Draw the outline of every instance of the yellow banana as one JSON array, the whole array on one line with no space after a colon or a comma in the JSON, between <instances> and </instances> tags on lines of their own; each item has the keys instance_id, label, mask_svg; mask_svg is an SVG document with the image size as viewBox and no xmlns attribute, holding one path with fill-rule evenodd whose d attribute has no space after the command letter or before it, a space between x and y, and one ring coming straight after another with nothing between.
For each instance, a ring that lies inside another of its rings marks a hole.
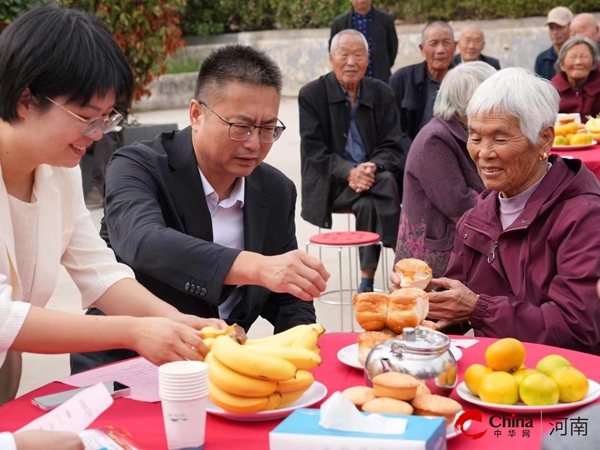
<instances>
[{"instance_id":1,"label":"yellow banana","mask_svg":"<svg viewBox=\"0 0 600 450\"><path fill-rule=\"evenodd\" d=\"M233 324L223 329L217 329L213 327L204 327L201 331L200 329L199 335L202 339L215 338L219 336L228 336L243 345L246 341L246 334L244 329L237 324Z\"/></svg>"},{"instance_id":2,"label":"yellow banana","mask_svg":"<svg viewBox=\"0 0 600 450\"><path fill-rule=\"evenodd\" d=\"M309 370L321 365L321 356L312 351L304 348L284 347L258 346L245 347L251 352L257 355L268 356L280 358L291 363L299 370Z\"/></svg>"},{"instance_id":3,"label":"yellow banana","mask_svg":"<svg viewBox=\"0 0 600 450\"><path fill-rule=\"evenodd\" d=\"M278 409L282 398L280 393L278 392L274 392L268 396L268 403L264 410L267 411L267 410L271 410Z\"/></svg>"},{"instance_id":4,"label":"yellow banana","mask_svg":"<svg viewBox=\"0 0 600 450\"><path fill-rule=\"evenodd\" d=\"M319 355L321 354L321 348L318 344L316 345L312 348L312 351Z\"/></svg>"},{"instance_id":5,"label":"yellow banana","mask_svg":"<svg viewBox=\"0 0 600 450\"><path fill-rule=\"evenodd\" d=\"M308 388L304 388L299 390L283 393L281 393L281 400L277 409L281 409L289 406L298 400L304 393Z\"/></svg>"},{"instance_id":6,"label":"yellow banana","mask_svg":"<svg viewBox=\"0 0 600 450\"><path fill-rule=\"evenodd\" d=\"M251 346L257 345L262 346L268 345L269 346L291 346L297 339L310 325L306 324L296 326L287 330L268 337L257 339L248 339L245 344Z\"/></svg>"},{"instance_id":7,"label":"yellow banana","mask_svg":"<svg viewBox=\"0 0 600 450\"><path fill-rule=\"evenodd\" d=\"M209 380L209 398L214 404L229 412L243 414L250 414L262 411L266 408L269 403L269 399L267 396L259 398L252 398L239 396L231 394L220 389L211 382Z\"/></svg>"},{"instance_id":8,"label":"yellow banana","mask_svg":"<svg viewBox=\"0 0 600 450\"><path fill-rule=\"evenodd\" d=\"M209 366L209 379L217 387L222 390L231 394L246 397L265 397L275 392L277 388L277 382L264 380L259 379L247 376L232 370L215 358L212 351L207 356L205 361Z\"/></svg>"},{"instance_id":9,"label":"yellow banana","mask_svg":"<svg viewBox=\"0 0 600 450\"><path fill-rule=\"evenodd\" d=\"M214 357L230 369L239 373L263 380L280 381L293 378L297 368L290 362L275 356L259 352L251 351L251 347L243 346L226 336L219 336L215 340L212 346L212 352Z\"/></svg>"},{"instance_id":10,"label":"yellow banana","mask_svg":"<svg viewBox=\"0 0 600 450\"><path fill-rule=\"evenodd\" d=\"M322 326L319 325L320 329L312 326L296 339L292 345L292 347L297 348L305 348L310 350L316 345L319 338L323 333L321 330L325 331ZM318 325L317 323L313 325Z\"/></svg>"},{"instance_id":11,"label":"yellow banana","mask_svg":"<svg viewBox=\"0 0 600 450\"><path fill-rule=\"evenodd\" d=\"M298 370L294 378L289 380L281 381L277 382L277 391L281 393L293 392L302 389L308 389L312 385L314 381L314 377L312 373L305 370Z\"/></svg>"}]
</instances>

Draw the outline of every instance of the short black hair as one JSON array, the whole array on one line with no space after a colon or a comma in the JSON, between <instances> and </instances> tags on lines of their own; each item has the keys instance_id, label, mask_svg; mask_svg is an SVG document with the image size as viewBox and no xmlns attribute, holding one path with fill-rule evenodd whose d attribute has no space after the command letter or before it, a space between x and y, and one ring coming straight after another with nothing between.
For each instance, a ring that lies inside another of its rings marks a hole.
<instances>
[{"instance_id":1,"label":"short black hair","mask_svg":"<svg viewBox=\"0 0 600 450\"><path fill-rule=\"evenodd\" d=\"M0 34L0 111L0 119L9 123L19 119L17 113L18 100L25 89L29 88L36 105L42 110L49 109L50 103L45 97L67 96L67 102L84 106L96 95L103 97L113 91L119 104L130 104L134 83L132 70L118 45L102 22L90 14L72 9L53 5L32 9L20 16Z\"/></svg>"},{"instance_id":2,"label":"short black hair","mask_svg":"<svg viewBox=\"0 0 600 450\"><path fill-rule=\"evenodd\" d=\"M213 99L221 94L223 88L228 82L237 81L263 86L274 87L281 97L283 78L281 71L275 62L263 52L249 46L237 45L230 45L215 50L203 61L198 75L195 92L195 99L202 100L209 98Z\"/></svg>"}]
</instances>

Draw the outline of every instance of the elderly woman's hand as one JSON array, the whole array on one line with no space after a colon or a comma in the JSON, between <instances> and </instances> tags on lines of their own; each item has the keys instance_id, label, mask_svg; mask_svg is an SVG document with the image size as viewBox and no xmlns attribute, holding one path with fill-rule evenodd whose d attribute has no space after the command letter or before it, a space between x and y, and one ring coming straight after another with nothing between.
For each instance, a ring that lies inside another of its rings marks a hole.
<instances>
[{"instance_id":1,"label":"elderly woman's hand","mask_svg":"<svg viewBox=\"0 0 600 450\"><path fill-rule=\"evenodd\" d=\"M398 289L400 289L400 279L398 275L394 272L392 272L392 274L390 277L390 282L392 283L389 289L391 293L397 290Z\"/></svg>"},{"instance_id":2,"label":"elderly woman's hand","mask_svg":"<svg viewBox=\"0 0 600 450\"><path fill-rule=\"evenodd\" d=\"M429 318L438 319L436 326L438 330L442 329L451 324L463 322L469 320L474 309L479 296L466 287L465 285L458 281L447 278L431 279L430 286L444 288L447 290L429 293Z\"/></svg>"}]
</instances>

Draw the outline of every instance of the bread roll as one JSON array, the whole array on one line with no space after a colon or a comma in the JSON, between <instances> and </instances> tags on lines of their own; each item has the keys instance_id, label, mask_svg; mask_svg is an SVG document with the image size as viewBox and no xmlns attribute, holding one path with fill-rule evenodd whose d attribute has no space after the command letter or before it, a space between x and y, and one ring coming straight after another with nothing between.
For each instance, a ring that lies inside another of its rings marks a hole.
<instances>
[{"instance_id":1,"label":"bread roll","mask_svg":"<svg viewBox=\"0 0 600 450\"><path fill-rule=\"evenodd\" d=\"M385 328L380 331L366 331L359 334L358 339L358 359L361 364L364 365L371 350L378 345L396 337L396 334L387 328Z\"/></svg>"},{"instance_id":2,"label":"bread roll","mask_svg":"<svg viewBox=\"0 0 600 450\"><path fill-rule=\"evenodd\" d=\"M366 403L362 406L362 411L373 413L390 414L411 415L413 411L413 407L407 402L391 398L381 397L383 398L376 398Z\"/></svg>"},{"instance_id":3,"label":"bread roll","mask_svg":"<svg viewBox=\"0 0 600 450\"><path fill-rule=\"evenodd\" d=\"M399 400L411 400L416 396L417 388L423 383L409 374L394 372L385 372L376 376L371 380L373 385L374 392L376 397L387 397Z\"/></svg>"},{"instance_id":4,"label":"bread roll","mask_svg":"<svg viewBox=\"0 0 600 450\"><path fill-rule=\"evenodd\" d=\"M389 294L372 292L368 293L355 294L353 298L353 304L356 320L363 329L367 331L377 331L382 329L386 324L388 310Z\"/></svg>"},{"instance_id":5,"label":"bread roll","mask_svg":"<svg viewBox=\"0 0 600 450\"><path fill-rule=\"evenodd\" d=\"M411 402L414 409L414 414L422 416L442 416L446 418L446 423L447 425L452 423L456 414L462 410L462 405L453 399L436 395L418 395Z\"/></svg>"},{"instance_id":6,"label":"bread roll","mask_svg":"<svg viewBox=\"0 0 600 450\"><path fill-rule=\"evenodd\" d=\"M356 406L360 408L366 403L371 400L375 398L374 389L364 386L355 386L346 389L342 393L343 396L350 401Z\"/></svg>"},{"instance_id":7,"label":"bread roll","mask_svg":"<svg viewBox=\"0 0 600 450\"><path fill-rule=\"evenodd\" d=\"M401 334L405 327L417 327L426 317L429 310L429 305L427 293L420 289L414 288L403 288L395 291L391 294L388 309L387 326L397 334Z\"/></svg>"},{"instance_id":8,"label":"bread roll","mask_svg":"<svg viewBox=\"0 0 600 450\"><path fill-rule=\"evenodd\" d=\"M400 279L400 288L417 288L425 290L432 278L432 270L427 263L421 260L412 258L409 258L398 261L395 266L395 271Z\"/></svg>"}]
</instances>

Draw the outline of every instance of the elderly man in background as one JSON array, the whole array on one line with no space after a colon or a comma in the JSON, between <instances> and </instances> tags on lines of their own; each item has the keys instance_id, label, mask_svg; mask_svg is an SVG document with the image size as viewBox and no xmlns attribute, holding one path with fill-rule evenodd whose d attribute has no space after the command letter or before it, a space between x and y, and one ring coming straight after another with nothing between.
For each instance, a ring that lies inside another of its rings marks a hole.
<instances>
[{"instance_id":1,"label":"elderly man in background","mask_svg":"<svg viewBox=\"0 0 600 450\"><path fill-rule=\"evenodd\" d=\"M394 247L400 206L399 188L402 179L404 160L400 139L401 135L392 89L383 82L364 76L368 62L368 45L363 35L355 30L344 30L337 34L332 41L330 56L333 71L304 86L299 93L302 187L302 218L319 227L332 228L331 212L351 210L356 216L356 230L377 232L385 246ZM378 261L380 246L361 247L360 260L362 276L359 291L368 292L373 290L373 280Z\"/></svg>"},{"instance_id":2,"label":"elderly man in background","mask_svg":"<svg viewBox=\"0 0 600 450\"><path fill-rule=\"evenodd\" d=\"M586 37L590 39L597 44L598 49L600 52L600 27L593 13L582 13L575 16L570 25L570 33L571 37L578 35Z\"/></svg>"},{"instance_id":3,"label":"elderly man in background","mask_svg":"<svg viewBox=\"0 0 600 450\"><path fill-rule=\"evenodd\" d=\"M469 132L467 147L486 188L477 206L465 213L457 224L453 250L445 277L431 280L432 286L446 290L429 293L429 317L439 320L438 327L470 320L476 336L499 338L507 337L600 355L600 307L595 286L600 276L600 235L596 227L600 219L600 184L594 174L578 159L563 159L557 155L548 156L553 144L559 101L558 93L552 84L521 68L510 68L501 71L484 81L472 97L467 109Z\"/></svg>"},{"instance_id":4,"label":"elderly man in background","mask_svg":"<svg viewBox=\"0 0 600 450\"><path fill-rule=\"evenodd\" d=\"M490 65L497 70L500 70L499 60L482 54L485 43L484 34L480 27L474 24L466 26L462 31L459 39L457 43L457 46L459 53L454 56L453 63L455 66L465 62L482 61Z\"/></svg>"},{"instance_id":5,"label":"elderly man in background","mask_svg":"<svg viewBox=\"0 0 600 450\"><path fill-rule=\"evenodd\" d=\"M546 24L548 27L548 32L552 45L550 48L540 53L537 57L535 63L535 73L549 80L556 74L555 64L558 59L558 55L562 46L570 36L570 24L573 19L573 15L569 9L563 6L553 8L548 14Z\"/></svg>"},{"instance_id":6,"label":"elderly man in background","mask_svg":"<svg viewBox=\"0 0 600 450\"><path fill-rule=\"evenodd\" d=\"M353 5L352 9L334 18L332 23L329 44L330 48L334 36L342 30L347 29L353 29L363 33L369 45L369 61L365 76L373 77L387 83L391 74L391 68L395 61L398 49L398 39L394 22L394 17L390 14L372 7L372 0L350 0Z\"/></svg>"},{"instance_id":7,"label":"elderly man in background","mask_svg":"<svg viewBox=\"0 0 600 450\"><path fill-rule=\"evenodd\" d=\"M422 40L418 47L425 61L399 69L390 77L390 85L394 92L397 107L400 117L400 125L402 133L402 144L404 151L408 152L416 135L433 117L433 108L436 96L443 78L451 67L456 47L453 30L446 22L439 21L428 24L422 31Z\"/></svg>"}]
</instances>

